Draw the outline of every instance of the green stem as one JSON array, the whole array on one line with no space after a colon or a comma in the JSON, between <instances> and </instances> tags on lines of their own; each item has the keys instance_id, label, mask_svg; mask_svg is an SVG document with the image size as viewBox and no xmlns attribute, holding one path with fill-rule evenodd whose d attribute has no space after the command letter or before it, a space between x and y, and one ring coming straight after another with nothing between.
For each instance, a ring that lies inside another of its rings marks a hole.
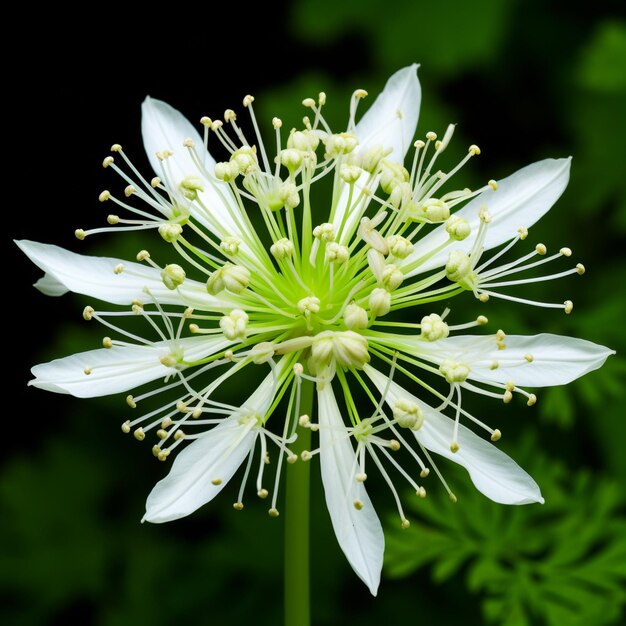
<instances>
[{"instance_id":1,"label":"green stem","mask_svg":"<svg viewBox=\"0 0 626 626\"><path fill-rule=\"evenodd\" d=\"M299 460L286 468L285 540L284 545L284 573L285 577L284 590L285 626L310 626L309 552L309 525L310 463ZM311 415L314 387L311 381L302 380L300 414ZM304 450L310 449L311 431L307 428L301 428L297 439L291 447L294 453L298 454Z\"/></svg>"}]
</instances>

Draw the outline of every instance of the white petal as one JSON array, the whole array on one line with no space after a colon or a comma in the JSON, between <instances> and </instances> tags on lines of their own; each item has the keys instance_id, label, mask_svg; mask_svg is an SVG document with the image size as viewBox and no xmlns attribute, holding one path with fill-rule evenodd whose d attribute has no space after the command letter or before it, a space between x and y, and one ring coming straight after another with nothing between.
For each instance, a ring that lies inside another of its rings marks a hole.
<instances>
[{"instance_id":1,"label":"white petal","mask_svg":"<svg viewBox=\"0 0 626 626\"><path fill-rule=\"evenodd\" d=\"M533 336L506 335L504 342L506 348L502 350L497 348L495 336L479 336L465 335L455 336L433 342L420 342L407 338L407 346L411 346L415 351L437 364L447 359L463 362L470 367L470 378L477 381L506 383L512 381L519 386L543 387L566 384L602 366L606 359L615 352L603 346L581 339L551 334L541 334ZM491 369L495 361L498 365L497 369ZM533 358L530 362L526 357Z\"/></svg>"},{"instance_id":2,"label":"white petal","mask_svg":"<svg viewBox=\"0 0 626 626\"><path fill-rule=\"evenodd\" d=\"M169 290L164 286L159 270L139 263L122 261L114 258L89 256L77 254L54 245L23 240L15 242L25 254L39 267L46 272L46 285L50 285L52 280L73 292L115 304L129 305L136 300L146 303L152 302L150 297L143 289L148 288L155 299L162 304L177 304L199 308L205 310L216 310L220 311L233 308L238 303L229 300L227 295L218 297L209 295L204 284L188 279L178 290ZM124 265L124 271L115 275L114 268L119 264ZM34 285L41 289L41 280ZM48 295L53 295L48 291L43 291Z\"/></svg>"},{"instance_id":3,"label":"white petal","mask_svg":"<svg viewBox=\"0 0 626 626\"><path fill-rule=\"evenodd\" d=\"M181 518L190 514L214 498L224 487L247 457L254 445L258 432L239 423L239 418L234 416L226 420L192 443L176 456L169 474L155 485L147 500L144 520L154 523L161 523ZM211 482L216 479L222 480L217 486Z\"/></svg>"},{"instance_id":4,"label":"white petal","mask_svg":"<svg viewBox=\"0 0 626 626\"><path fill-rule=\"evenodd\" d=\"M355 150L355 154L379 146L393 151L385 158L401 163L411 144L416 129L421 100L421 89L416 72L418 65L414 64L398 71L389 78L383 90L355 127L355 131L360 142ZM341 195L334 214L333 223L337 228L343 223L349 196L349 185L340 181ZM351 213L347 218L339 242L346 245L350 240L353 229L369 204L369 200L363 203L360 211ZM374 191L378 185L378 176L370 181L370 174L365 171L355 185L356 194L365 188Z\"/></svg>"},{"instance_id":5,"label":"white petal","mask_svg":"<svg viewBox=\"0 0 626 626\"><path fill-rule=\"evenodd\" d=\"M193 126L179 111L162 101L148 97L142 105L142 132L145 150L157 175L164 178L175 192L179 183L187 176L199 176L204 182L204 188L197 193L204 208L197 202L189 202L188 207L193 217L219 239L231 236L241 239L243 243L243 251L254 258L258 258L257 254L252 252L251 245L254 236L245 230L246 220L233 217L240 215L240 210L228 184L218 180L213 176L215 161L205 148L203 140ZM194 149L204 170L200 170L183 143L189 137L195 144ZM166 169L155 154L170 149L175 153L165 161Z\"/></svg>"},{"instance_id":6,"label":"white petal","mask_svg":"<svg viewBox=\"0 0 626 626\"><path fill-rule=\"evenodd\" d=\"M211 171L216 163L204 148L204 142L195 128L180 112L163 101L148 97L142 103L142 133L145 151L155 172L158 176L163 176L163 168L162 163L156 155L166 150L171 150L174 154L167 159L167 166L173 177L172 183L176 186L187 176L198 176L202 175L191 156L188 148L184 147L183 142L188 138L192 139L201 162L207 168Z\"/></svg>"},{"instance_id":7,"label":"white petal","mask_svg":"<svg viewBox=\"0 0 626 626\"><path fill-rule=\"evenodd\" d=\"M411 144L417 125L421 100L421 89L416 73L418 65L414 64L398 71L389 78L383 90L358 123L355 130L359 141L358 151L363 151L376 146L394 149L387 158L401 164Z\"/></svg>"},{"instance_id":8,"label":"white petal","mask_svg":"<svg viewBox=\"0 0 626 626\"><path fill-rule=\"evenodd\" d=\"M160 363L160 358L172 353L172 343L161 341L150 345L116 346L79 353L34 366L31 371L35 378L28 384L50 391L69 394L79 397L96 397L123 392L149 382L172 375L173 369ZM199 360L225 348L233 343L222 337L204 337L199 336L179 339L174 346L183 350L184 358L191 362ZM90 368L91 374L85 374L85 368Z\"/></svg>"},{"instance_id":9,"label":"white petal","mask_svg":"<svg viewBox=\"0 0 626 626\"><path fill-rule=\"evenodd\" d=\"M385 400L391 408L399 398L414 402L423 410L425 418L424 425L413 434L427 449L453 461L464 467L468 472L472 481L478 490L493 501L504 504L544 503L538 486L531 476L507 455L493 445L462 425L459 425L457 441L460 447L456 453L451 452L450 447L453 437L454 421L423 402L392 381ZM368 365L363 369L381 393L386 389L387 377Z\"/></svg>"},{"instance_id":10,"label":"white petal","mask_svg":"<svg viewBox=\"0 0 626 626\"><path fill-rule=\"evenodd\" d=\"M433 256L407 275L410 276L445 265L450 249L456 249L468 252L474 243L478 230L480 208L486 207L492 218L486 233L484 249L488 250L498 246L515 237L519 228L530 228L553 206L565 189L569 180L571 158L561 159L548 159L530 164L498 182L498 187L496 191L488 189L473 199L454 215L467 219L472 228L472 234L466 239L460 242L455 242ZM415 243L414 251L404 262L408 264L427 254L449 239L444 227L440 226Z\"/></svg>"},{"instance_id":11,"label":"white petal","mask_svg":"<svg viewBox=\"0 0 626 626\"><path fill-rule=\"evenodd\" d=\"M176 456L170 472L167 477L158 482L149 495L146 504L145 521L160 523L174 520L190 514L214 498L229 481L253 448L259 431L256 426L252 427L240 418L255 413L264 416L273 400L276 389L275 373L270 373L246 401L239 410L192 443ZM219 485L212 484L215 479L222 480Z\"/></svg>"},{"instance_id":12,"label":"white petal","mask_svg":"<svg viewBox=\"0 0 626 626\"><path fill-rule=\"evenodd\" d=\"M354 571L366 584L372 594L376 595L380 579L384 549L384 538L381 525L363 484L354 480L355 468L355 454L351 444L331 387L328 383L318 394L319 410L320 463L325 496L334 531L340 546ZM360 500L364 507L358 511L354 506L354 500Z\"/></svg>"},{"instance_id":13,"label":"white petal","mask_svg":"<svg viewBox=\"0 0 626 626\"><path fill-rule=\"evenodd\" d=\"M37 280L33 286L45 295L53 297L58 297L68 293L69 290L60 282L51 275L47 273L44 276Z\"/></svg>"}]
</instances>

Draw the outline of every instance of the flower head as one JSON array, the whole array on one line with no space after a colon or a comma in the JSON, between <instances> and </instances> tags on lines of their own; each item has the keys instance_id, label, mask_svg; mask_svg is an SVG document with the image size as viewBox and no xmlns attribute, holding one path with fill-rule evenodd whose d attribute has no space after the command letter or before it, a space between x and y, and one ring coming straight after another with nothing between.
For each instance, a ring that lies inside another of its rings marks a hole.
<instances>
[{"instance_id":1,"label":"flower head","mask_svg":"<svg viewBox=\"0 0 626 626\"><path fill-rule=\"evenodd\" d=\"M432 132L413 142L421 96L415 65L396 72L358 123L357 108L367 92L357 89L351 98L348 126L336 133L324 119L325 94L303 100L308 113L302 128L285 132L278 117L272 120L276 149L266 149L249 95L242 101L255 137L245 133L235 111L227 110L222 119L201 118L202 134L171 106L148 97L143 105L142 129L145 146L156 176L144 179L118 143L102 164L122 177L123 193L101 192L99 201L115 207L106 227L75 231L79 240L100 232L149 230L170 248L166 259L142 249L134 261L82 256L50 245L24 241L17 244L47 275L36 285L50 296L72 291L114 306L86 306L83 316L107 329L101 347L33 367L33 386L83 397L129 392L148 383L153 385L125 398L131 415L121 427L140 441L150 437L154 456L165 462L179 446L169 475L158 483L148 498L144 520L161 523L187 515L215 497L242 465L246 465L235 509L242 509L246 484L253 479L257 496L270 499L269 514L277 516L282 462L306 462L318 453L328 508L337 538L354 570L375 594L378 586L384 546L382 528L365 488L370 468L380 472L389 487L403 526L408 527L396 476L422 498L430 470L456 500L430 452L464 465L477 488L496 502L519 504L543 501L538 485L510 458L461 422L475 426L496 443L502 433L465 409L462 395L473 392L508 403L517 393L531 406L537 397L525 388L564 384L602 365L612 351L586 341L553 335L464 334L488 323L485 315L469 321L441 304L467 291L484 303L492 297L571 312L572 302L536 302L515 290L526 283L584 273L582 264L560 267L572 254L567 247L550 256L542 243L510 260L513 250L523 246L530 228L557 200L568 182L570 159L544 160L473 190L454 186L454 174L481 153L473 144L454 165L440 170L443 151L452 151L454 126L449 126L440 139ZM234 377L246 385L259 372L261 382L235 407L220 396L221 383ZM319 446L297 457L289 448L303 427L319 432ZM317 389L317 416L300 415L300 385L314 383ZM327 213L322 214L311 191L323 176L334 180ZM219 143L230 155L216 163L208 148ZM363 389L372 406L368 410L356 401L355 389ZM143 409L146 399L159 395L164 399L157 409ZM125 317L140 318L147 334L125 324ZM267 463L275 457L273 483L267 486ZM554 272L542 271L547 263L558 266ZM407 465L396 453L403 448Z\"/></svg>"}]
</instances>

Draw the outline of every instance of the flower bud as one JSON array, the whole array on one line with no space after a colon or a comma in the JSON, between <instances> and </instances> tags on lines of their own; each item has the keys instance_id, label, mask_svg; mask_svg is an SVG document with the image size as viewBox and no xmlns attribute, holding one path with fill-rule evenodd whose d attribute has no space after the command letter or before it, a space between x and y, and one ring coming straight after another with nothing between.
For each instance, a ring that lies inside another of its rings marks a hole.
<instances>
[{"instance_id":1,"label":"flower bud","mask_svg":"<svg viewBox=\"0 0 626 626\"><path fill-rule=\"evenodd\" d=\"M242 309L233 309L229 315L226 315L221 318L219 324L226 338L230 340L240 339L243 340L246 335L247 324L249 320L248 315Z\"/></svg>"},{"instance_id":2,"label":"flower bud","mask_svg":"<svg viewBox=\"0 0 626 626\"><path fill-rule=\"evenodd\" d=\"M369 321L367 311L362 307L354 303L350 303L345 309L343 318L345 324L348 329L362 329L367 328Z\"/></svg>"},{"instance_id":3,"label":"flower bud","mask_svg":"<svg viewBox=\"0 0 626 626\"><path fill-rule=\"evenodd\" d=\"M390 294L386 289L380 288L374 288L370 294L369 303L371 313L376 317L384 316L390 311L391 303L391 298Z\"/></svg>"},{"instance_id":4,"label":"flower bud","mask_svg":"<svg viewBox=\"0 0 626 626\"><path fill-rule=\"evenodd\" d=\"M161 236L166 242L171 243L177 240L181 233L183 229L182 225L178 223L173 223L167 222L162 224L158 227L158 231Z\"/></svg>"},{"instance_id":5,"label":"flower bud","mask_svg":"<svg viewBox=\"0 0 626 626\"><path fill-rule=\"evenodd\" d=\"M431 342L448 337L449 333L449 329L448 324L444 322L440 316L436 314L432 314L423 317L421 321L421 336L426 340Z\"/></svg>"},{"instance_id":6,"label":"flower bud","mask_svg":"<svg viewBox=\"0 0 626 626\"><path fill-rule=\"evenodd\" d=\"M174 264L167 264L161 272L161 277L164 284L169 290L175 290L178 286L182 285L186 277L186 274L184 270L180 265Z\"/></svg>"},{"instance_id":7,"label":"flower bud","mask_svg":"<svg viewBox=\"0 0 626 626\"><path fill-rule=\"evenodd\" d=\"M212 273L207 282L207 290L211 295L216 295L225 289L234 293L239 293L248 287L250 277L250 273L248 269L242 266L226 263L223 267Z\"/></svg>"},{"instance_id":8,"label":"flower bud","mask_svg":"<svg viewBox=\"0 0 626 626\"><path fill-rule=\"evenodd\" d=\"M445 228L450 237L458 241L466 239L471 234L471 227L469 223L466 219L453 215L446 222Z\"/></svg>"},{"instance_id":9,"label":"flower bud","mask_svg":"<svg viewBox=\"0 0 626 626\"><path fill-rule=\"evenodd\" d=\"M424 421L424 416L423 412L418 405L408 400L400 398L394 405L392 410L394 418L400 427L407 428L416 431L421 427Z\"/></svg>"}]
</instances>

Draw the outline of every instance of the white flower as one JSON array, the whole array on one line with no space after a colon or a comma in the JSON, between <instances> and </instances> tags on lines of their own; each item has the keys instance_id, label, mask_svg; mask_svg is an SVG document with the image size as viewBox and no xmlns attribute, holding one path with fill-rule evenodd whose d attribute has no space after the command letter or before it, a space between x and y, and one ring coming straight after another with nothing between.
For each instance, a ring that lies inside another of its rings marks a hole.
<instances>
[{"instance_id":1,"label":"white flower","mask_svg":"<svg viewBox=\"0 0 626 626\"><path fill-rule=\"evenodd\" d=\"M572 253L567 247L550 256L542 243L512 259L503 256L526 245L528 230L557 200L568 182L570 159L544 160L475 190L451 188L455 173L481 152L474 144L448 172L439 170L439 154L451 149L454 126L448 126L440 140L432 131L413 143L421 96L415 65L396 72L359 122L356 108L367 92L356 90L351 99L348 126L335 133L324 119L325 93L302 102L310 110L303 127L284 136L280 118L272 121L277 140L276 154L269 154L260 138L251 95L243 99L256 136L249 144L231 109L220 120L203 117L201 133L170 105L148 97L143 104L142 133L155 176L144 180L118 143L102 164L123 177L123 193L102 191L99 201L114 209L103 228L75 231L79 240L97 233L144 230L171 247L166 261L140 249L134 261L79 255L51 245L24 241L16 243L46 274L36 285L46 295L58 296L70 291L90 298L82 316L106 328L101 347L33 367L33 386L82 398L140 390L125 397L131 416L121 426L140 440L154 436L153 454L164 462L178 446L192 442L176 456L170 472L149 495L144 520L163 523L189 514L214 498L247 460L235 509L241 509L248 479L256 466L256 495L270 499L269 514L277 517L282 461L297 461L289 447L302 427L319 432L319 447L303 453L301 463L319 454L326 501L337 539L354 571L376 595L385 548L382 527L364 486L372 463L388 485L404 527L409 525L393 475L398 475L421 498L427 494L423 483L432 469L455 500L430 451L465 466L476 487L489 498L509 505L543 501L538 485L511 459L460 422L474 424L496 442L502 433L465 409L462 394L475 393L509 402L518 394L534 405L536 396L524 388L565 384L599 367L613 351L583 340L553 335L459 334L487 323L487 317L450 323L454 313L439 304L468 290L483 303L493 297L571 312L572 302L535 302L515 291L523 284L585 273L581 263L537 275L535 268L567 262ZM223 402L217 393L223 381L233 378L245 389L259 366L266 376L238 407ZM323 222L313 223L313 183L329 174L336 181ZM318 418L299 414L301 384L317 384ZM365 413L352 395L354 387L364 386L373 407ZM218 140L230 153L228 160L217 163L207 148ZM244 206L261 215L268 232L257 233ZM395 458L397 449L405 448L415 464L406 468ZM266 488L265 467L275 457L273 485ZM125 323L128 316L142 321L145 332ZM433 385L424 383L422 375L435 376ZM403 321L397 321L405 308L411 312Z\"/></svg>"}]
</instances>

